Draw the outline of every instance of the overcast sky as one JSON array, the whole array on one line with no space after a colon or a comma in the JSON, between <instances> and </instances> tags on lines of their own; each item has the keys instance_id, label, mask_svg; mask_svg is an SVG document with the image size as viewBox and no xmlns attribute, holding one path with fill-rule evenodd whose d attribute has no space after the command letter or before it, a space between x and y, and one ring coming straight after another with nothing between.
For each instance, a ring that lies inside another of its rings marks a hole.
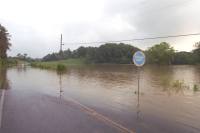
<instances>
[{"instance_id":1,"label":"overcast sky","mask_svg":"<svg viewBox=\"0 0 200 133\"><path fill-rule=\"evenodd\" d=\"M73 42L80 42L103 41L126 39L149 37L171 35L193 33L200 33L200 1L198 0L0 0L0 23L6 27L12 36L11 40L12 46L9 55L14 56L18 53L26 53L32 57L42 57L48 53L59 51L60 34L62 33L64 43ZM143 41L125 42L140 48L145 49L156 43L164 41L168 42L173 45L176 50L184 50L188 51L192 50L195 42L200 41L200 36L193 36L191 37L175 38L171 39L151 40ZM63 46L64 50L68 48L73 49L79 48L80 44L68 44ZM101 44L86 44L84 46L98 46Z\"/></svg>"}]
</instances>

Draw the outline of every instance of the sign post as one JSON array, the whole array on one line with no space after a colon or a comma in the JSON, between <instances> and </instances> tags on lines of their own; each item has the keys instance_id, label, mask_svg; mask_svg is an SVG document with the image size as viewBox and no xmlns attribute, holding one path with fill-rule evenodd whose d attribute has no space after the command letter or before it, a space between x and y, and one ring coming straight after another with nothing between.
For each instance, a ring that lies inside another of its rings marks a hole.
<instances>
[{"instance_id":1,"label":"sign post","mask_svg":"<svg viewBox=\"0 0 200 133\"><path fill-rule=\"evenodd\" d=\"M132 59L135 65L137 66L138 70L138 93L137 91L138 95L138 105L137 105L139 109L139 95L140 91L139 93L140 83L140 67L142 67L145 63L146 59L145 54L141 51L136 51L138 52L134 52L136 53L134 54ZM138 114L139 116L139 111L137 112Z\"/></svg>"}]
</instances>

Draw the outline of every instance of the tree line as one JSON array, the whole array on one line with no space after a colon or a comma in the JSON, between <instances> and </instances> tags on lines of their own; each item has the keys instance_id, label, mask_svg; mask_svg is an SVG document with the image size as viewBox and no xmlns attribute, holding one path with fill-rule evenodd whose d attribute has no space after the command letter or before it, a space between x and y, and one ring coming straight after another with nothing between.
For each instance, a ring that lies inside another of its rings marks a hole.
<instances>
[{"instance_id":1,"label":"tree line","mask_svg":"<svg viewBox=\"0 0 200 133\"><path fill-rule=\"evenodd\" d=\"M98 47L84 47L82 46L77 49L72 51L68 49L62 52L49 54L44 57L42 61L51 61L67 59L72 58L85 58L87 62L92 63L111 63L128 64L132 63L132 57L134 53L140 49L131 45L126 44L122 43L116 44L118 43L107 43ZM159 44L156 44L145 51L147 62L149 64L195 64L200 63L200 42L199 42L195 44L195 48L194 50L190 52L186 52L184 51L178 52L172 47L171 47L169 43L163 42Z\"/></svg>"},{"instance_id":2,"label":"tree line","mask_svg":"<svg viewBox=\"0 0 200 133\"><path fill-rule=\"evenodd\" d=\"M194 47L196 48L190 52L183 51L177 52L174 48L170 46L171 45L165 42L161 42L163 43L157 44L151 47L147 50L145 51L147 59L147 63L152 64L169 64L167 65L174 64L176 65L181 64L199 64L200 62L200 42L195 43Z\"/></svg>"}]
</instances>

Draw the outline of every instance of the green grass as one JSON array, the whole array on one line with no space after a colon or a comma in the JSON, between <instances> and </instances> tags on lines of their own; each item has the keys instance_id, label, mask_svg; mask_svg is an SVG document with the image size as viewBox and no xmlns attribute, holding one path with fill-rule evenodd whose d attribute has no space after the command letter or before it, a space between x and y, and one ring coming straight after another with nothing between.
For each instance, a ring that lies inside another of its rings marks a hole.
<instances>
[{"instance_id":1,"label":"green grass","mask_svg":"<svg viewBox=\"0 0 200 133\"><path fill-rule=\"evenodd\" d=\"M73 65L82 65L86 64L86 60L83 58L79 58L77 59L70 59L57 61L53 61L52 63L56 63L57 64L58 63L68 65L66 66Z\"/></svg>"},{"instance_id":2,"label":"green grass","mask_svg":"<svg viewBox=\"0 0 200 133\"><path fill-rule=\"evenodd\" d=\"M6 58L8 59L0 59L0 66L13 66L19 64L25 63L26 62L16 59Z\"/></svg>"},{"instance_id":3,"label":"green grass","mask_svg":"<svg viewBox=\"0 0 200 133\"><path fill-rule=\"evenodd\" d=\"M79 58L77 59L71 59L56 61L40 62L32 62L31 65L33 67L35 67L43 69L48 69L61 70L65 70L67 67L72 66L81 66L86 64L85 62L87 61L83 58Z\"/></svg>"},{"instance_id":4,"label":"green grass","mask_svg":"<svg viewBox=\"0 0 200 133\"><path fill-rule=\"evenodd\" d=\"M57 64L57 70L60 71L65 71L66 70L66 66L62 64Z\"/></svg>"}]
</instances>

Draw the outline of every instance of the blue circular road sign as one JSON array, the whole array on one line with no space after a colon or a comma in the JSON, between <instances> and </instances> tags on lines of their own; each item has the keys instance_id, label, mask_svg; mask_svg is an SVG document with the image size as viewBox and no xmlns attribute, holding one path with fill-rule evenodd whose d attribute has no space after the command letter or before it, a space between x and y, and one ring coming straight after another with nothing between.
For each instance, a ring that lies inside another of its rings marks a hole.
<instances>
[{"instance_id":1,"label":"blue circular road sign","mask_svg":"<svg viewBox=\"0 0 200 133\"><path fill-rule=\"evenodd\" d=\"M134 64L139 67L143 66L145 63L145 54L141 51L137 51L133 56L132 61L133 59Z\"/></svg>"}]
</instances>

